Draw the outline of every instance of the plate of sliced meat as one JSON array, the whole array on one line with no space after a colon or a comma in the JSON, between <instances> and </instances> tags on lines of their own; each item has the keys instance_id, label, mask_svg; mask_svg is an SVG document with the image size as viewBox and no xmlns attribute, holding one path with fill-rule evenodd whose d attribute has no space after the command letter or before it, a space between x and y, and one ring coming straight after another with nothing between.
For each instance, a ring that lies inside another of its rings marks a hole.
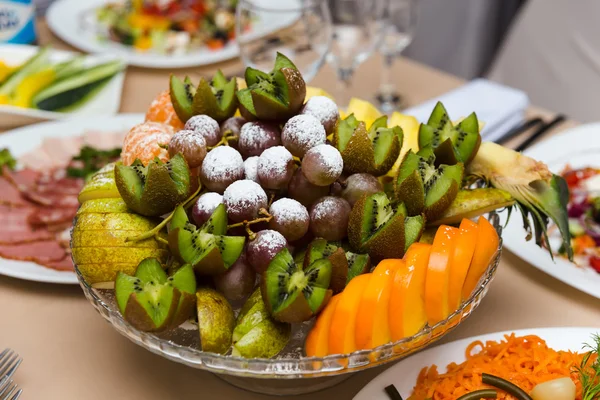
<instances>
[{"instance_id":1,"label":"plate of sliced meat","mask_svg":"<svg viewBox=\"0 0 600 400\"><path fill-rule=\"evenodd\" d=\"M43 123L13 130L0 135L0 274L28 280L53 283L76 284L77 280L69 251L70 232L73 220L79 205L77 197L84 184L86 176L104 164L118 158L123 137L130 127L144 120L143 114L123 114L119 115L78 118L65 121Z\"/></svg>"}]
</instances>

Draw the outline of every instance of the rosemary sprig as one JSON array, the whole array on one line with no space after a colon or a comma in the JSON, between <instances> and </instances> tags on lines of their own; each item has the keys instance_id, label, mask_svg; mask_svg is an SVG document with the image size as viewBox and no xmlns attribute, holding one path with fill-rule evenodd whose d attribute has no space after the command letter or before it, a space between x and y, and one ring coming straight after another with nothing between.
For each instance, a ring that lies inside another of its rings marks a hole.
<instances>
[{"instance_id":1,"label":"rosemary sprig","mask_svg":"<svg viewBox=\"0 0 600 400\"><path fill-rule=\"evenodd\" d=\"M582 400L596 400L600 399L600 360L597 358L600 353L600 335L594 334L592 337L595 342L591 345L586 343L583 348L584 350L588 350L582 360L581 365L575 367L575 371L578 373L580 382L582 386ZM590 364L590 359L596 354L596 359Z\"/></svg>"}]
</instances>

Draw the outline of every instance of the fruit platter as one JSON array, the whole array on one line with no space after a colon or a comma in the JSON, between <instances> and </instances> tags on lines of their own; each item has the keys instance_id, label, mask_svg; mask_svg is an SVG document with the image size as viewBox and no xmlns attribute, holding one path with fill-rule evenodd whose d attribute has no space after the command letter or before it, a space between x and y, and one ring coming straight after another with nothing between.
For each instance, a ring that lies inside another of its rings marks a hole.
<instances>
[{"instance_id":1,"label":"fruit platter","mask_svg":"<svg viewBox=\"0 0 600 400\"><path fill-rule=\"evenodd\" d=\"M455 122L439 102L425 124L397 113L388 118L357 98L344 111L322 90L308 87L292 61L279 53L271 72L247 68L244 79L226 79L221 72L198 83L172 75L167 89L151 103L145 122L132 127L124 139L120 161L108 165L89 179L79 196L80 204L72 231L71 253L81 285L92 304L119 332L146 349L180 363L218 373L231 380L235 377L275 379L322 378L353 372L402 358L431 344L466 319L486 294L499 262L502 247L501 230L495 209L519 210L531 239L548 248L548 227L551 222L561 231L566 255L572 257L567 219L568 186L542 163L498 145L481 141L480 124L475 113ZM298 384L295 393L319 389L309 384Z\"/></svg>"}]
</instances>

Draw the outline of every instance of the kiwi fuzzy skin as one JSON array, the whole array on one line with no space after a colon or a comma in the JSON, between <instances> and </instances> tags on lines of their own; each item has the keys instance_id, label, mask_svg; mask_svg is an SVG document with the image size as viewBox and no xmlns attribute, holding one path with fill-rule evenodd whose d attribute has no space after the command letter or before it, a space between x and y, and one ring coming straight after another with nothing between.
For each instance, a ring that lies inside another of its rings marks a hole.
<instances>
[{"instance_id":1,"label":"kiwi fuzzy skin","mask_svg":"<svg viewBox=\"0 0 600 400\"><path fill-rule=\"evenodd\" d=\"M380 176L385 174L392 168L396 161L400 153L401 145L400 141L396 135L393 139L392 144L388 152L384 161L380 165L376 165L373 158L372 170L371 174L376 176Z\"/></svg>"},{"instance_id":2,"label":"kiwi fuzzy skin","mask_svg":"<svg viewBox=\"0 0 600 400\"><path fill-rule=\"evenodd\" d=\"M368 173L373 167L375 154L364 122L360 122L352 134L351 137L343 151L340 151L344 164L344 170L347 174L360 173ZM337 132L335 142L339 144L339 140Z\"/></svg>"},{"instance_id":3,"label":"kiwi fuzzy skin","mask_svg":"<svg viewBox=\"0 0 600 400\"><path fill-rule=\"evenodd\" d=\"M173 296L168 315L161 325L157 326L137 299L136 293L132 293L129 297L123 316L127 322L128 322L135 328L141 331L148 332L158 332L163 331L170 327L174 316L178 306L181 293L177 288L173 288Z\"/></svg>"},{"instance_id":4,"label":"kiwi fuzzy skin","mask_svg":"<svg viewBox=\"0 0 600 400\"><path fill-rule=\"evenodd\" d=\"M208 115L220 123L224 121L235 114L235 112L238 107L238 99L235 93L237 90L237 82L234 77L234 95L230 104L224 109L221 108L212 90L210 83L203 78L202 77L196 90L192 106L193 107L194 115L199 115L203 114Z\"/></svg>"},{"instance_id":5,"label":"kiwi fuzzy skin","mask_svg":"<svg viewBox=\"0 0 600 400\"><path fill-rule=\"evenodd\" d=\"M175 328L179 326L193 316L196 305L196 298L195 294L180 291L181 295L178 306L174 314L173 319L171 323L171 328Z\"/></svg>"},{"instance_id":6,"label":"kiwi fuzzy skin","mask_svg":"<svg viewBox=\"0 0 600 400\"><path fill-rule=\"evenodd\" d=\"M281 322L298 323L308 320L313 316L313 313L309 306L308 302L300 289L298 291L294 300L289 306L277 312L274 311L273 306L267 294L266 279L261 279L261 291L263 299L268 311L274 319Z\"/></svg>"},{"instance_id":7,"label":"kiwi fuzzy skin","mask_svg":"<svg viewBox=\"0 0 600 400\"><path fill-rule=\"evenodd\" d=\"M434 221L441 217L450 206L458 194L459 188L457 183L453 181L449 189L438 201L424 209L424 213L427 221Z\"/></svg>"},{"instance_id":8,"label":"kiwi fuzzy skin","mask_svg":"<svg viewBox=\"0 0 600 400\"><path fill-rule=\"evenodd\" d=\"M397 174L394 180L394 192L396 199L404 203L407 209L407 214L410 216L419 215L423 210L425 206L425 191L422 179L418 171L415 170L405 179L399 184L397 183L398 179L398 175Z\"/></svg>"}]
</instances>

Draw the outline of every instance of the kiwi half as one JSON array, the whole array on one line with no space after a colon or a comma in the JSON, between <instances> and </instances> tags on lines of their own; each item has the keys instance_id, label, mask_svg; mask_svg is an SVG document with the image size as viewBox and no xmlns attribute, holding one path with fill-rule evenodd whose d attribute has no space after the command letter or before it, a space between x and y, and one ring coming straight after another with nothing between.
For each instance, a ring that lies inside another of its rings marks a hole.
<instances>
[{"instance_id":1,"label":"kiwi half","mask_svg":"<svg viewBox=\"0 0 600 400\"><path fill-rule=\"evenodd\" d=\"M286 323L275 321L270 315L262 299L259 287L249 298L244 305L238 316L236 325L233 331L233 344L232 355L250 358L271 358L278 354L285 346L289 341L291 334L291 325Z\"/></svg>"},{"instance_id":2,"label":"kiwi half","mask_svg":"<svg viewBox=\"0 0 600 400\"><path fill-rule=\"evenodd\" d=\"M172 211L177 204L183 202L188 196L190 192L190 181L191 177L189 168L182 154L178 154L165 163L157 158L145 166L137 159L131 166L126 166L121 163L115 164L115 180L119 193L129 208L139 214L147 216L159 216Z\"/></svg>"},{"instance_id":3,"label":"kiwi half","mask_svg":"<svg viewBox=\"0 0 600 400\"><path fill-rule=\"evenodd\" d=\"M197 90L190 78L186 76L183 81L174 75L171 75L169 85L171 101L175 111L180 120L184 123L194 115L193 103Z\"/></svg>"},{"instance_id":4,"label":"kiwi half","mask_svg":"<svg viewBox=\"0 0 600 400\"><path fill-rule=\"evenodd\" d=\"M202 77L196 89L192 104L193 114L197 115L203 114L211 117L220 123L234 115L238 107L238 100L236 94L238 89L236 77L229 80L228 81L220 69L209 82Z\"/></svg>"},{"instance_id":5,"label":"kiwi half","mask_svg":"<svg viewBox=\"0 0 600 400\"><path fill-rule=\"evenodd\" d=\"M182 271L178 276L177 280L168 278L160 262L154 258L147 258L140 262L133 277L119 271L115 283L115 296L120 310L125 320L137 329L143 331L161 331L172 327L175 319L181 320L187 311L187 303L182 305L185 309L179 309L182 304L181 297L182 290L186 290L196 284L193 274L189 275L191 269Z\"/></svg>"},{"instance_id":6,"label":"kiwi half","mask_svg":"<svg viewBox=\"0 0 600 400\"><path fill-rule=\"evenodd\" d=\"M408 215L413 216L423 213L428 220L434 220L441 216L452 203L461 188L464 169L462 163L435 166L435 157L430 147L415 153L409 150L400 166L394 181L394 187L395 197L406 205Z\"/></svg>"},{"instance_id":7,"label":"kiwi half","mask_svg":"<svg viewBox=\"0 0 600 400\"><path fill-rule=\"evenodd\" d=\"M197 285L195 275L193 269L190 264L185 264L176 270L172 275L167 278L167 283L175 287L180 291L181 295L175 314L171 323L171 327L177 327L192 317L196 306L196 294Z\"/></svg>"},{"instance_id":8,"label":"kiwi half","mask_svg":"<svg viewBox=\"0 0 600 400\"><path fill-rule=\"evenodd\" d=\"M245 79L247 87L237 92L237 96L241 115L247 120L283 121L297 114L302 106L306 96L306 84L300 72L290 59L278 52L272 71L268 73L249 67L245 70Z\"/></svg>"},{"instance_id":9,"label":"kiwi half","mask_svg":"<svg viewBox=\"0 0 600 400\"><path fill-rule=\"evenodd\" d=\"M445 164L449 165L453 165L460 162L466 165L475 157L481 143L481 136L479 132L479 123L475 113L471 114L455 126L450 119L447 111L441 102L438 102L432 112L427 124L421 124L419 130L419 148L431 147L434 151L437 165Z\"/></svg>"},{"instance_id":10,"label":"kiwi half","mask_svg":"<svg viewBox=\"0 0 600 400\"><path fill-rule=\"evenodd\" d=\"M383 116L374 121L368 131L364 122L358 121L352 114L340 122L334 135L334 143L341 154L344 162L344 171L350 174L359 173L367 173L377 176L385 174L394 164L399 155L403 140L403 131L399 126L387 128L387 116Z\"/></svg>"},{"instance_id":11,"label":"kiwi half","mask_svg":"<svg viewBox=\"0 0 600 400\"><path fill-rule=\"evenodd\" d=\"M191 223L182 207L176 209L171 224L168 239L171 252L182 262L191 264L196 272L201 275L216 275L226 272L240 256L244 248L245 242L245 237L239 236L226 236L219 233L226 233L226 215L223 211L224 205L219 205L205 224L199 229Z\"/></svg>"},{"instance_id":12,"label":"kiwi half","mask_svg":"<svg viewBox=\"0 0 600 400\"><path fill-rule=\"evenodd\" d=\"M328 242L325 239L317 238L310 243L304 255L303 266L307 267L319 259L326 258L332 263L332 273L330 287L334 294L341 292L349 282L353 278L360 274L368 272L371 266L370 258L368 254L357 254L344 250L340 243Z\"/></svg>"},{"instance_id":13,"label":"kiwi half","mask_svg":"<svg viewBox=\"0 0 600 400\"><path fill-rule=\"evenodd\" d=\"M293 257L287 248L283 248L272 260L263 276L261 284L261 291L264 302L272 317L281 322L298 323L309 319L323 308L332 296L332 292L329 288L332 274L332 265L330 261L324 258L317 260L304 269L294 261Z\"/></svg>"}]
</instances>

